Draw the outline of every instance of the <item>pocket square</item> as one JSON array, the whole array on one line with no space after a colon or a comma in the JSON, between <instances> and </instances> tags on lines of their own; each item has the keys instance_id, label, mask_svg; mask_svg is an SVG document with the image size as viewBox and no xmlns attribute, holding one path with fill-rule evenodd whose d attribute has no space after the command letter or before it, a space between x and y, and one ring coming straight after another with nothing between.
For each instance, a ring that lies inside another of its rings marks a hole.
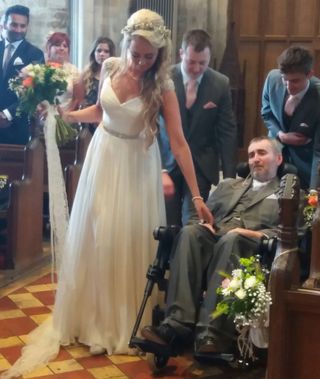
<instances>
[{"instance_id":1,"label":"pocket square","mask_svg":"<svg viewBox=\"0 0 320 379\"><path fill-rule=\"evenodd\" d=\"M203 109L212 109L217 107L217 105L213 102L210 101L206 103L203 107Z\"/></svg>"},{"instance_id":2,"label":"pocket square","mask_svg":"<svg viewBox=\"0 0 320 379\"><path fill-rule=\"evenodd\" d=\"M300 123L300 125L299 126L303 128L307 128L310 126L308 124L304 123Z\"/></svg>"},{"instance_id":3,"label":"pocket square","mask_svg":"<svg viewBox=\"0 0 320 379\"><path fill-rule=\"evenodd\" d=\"M13 63L14 66L19 65L23 65L24 63L20 57L16 57L16 58Z\"/></svg>"}]
</instances>

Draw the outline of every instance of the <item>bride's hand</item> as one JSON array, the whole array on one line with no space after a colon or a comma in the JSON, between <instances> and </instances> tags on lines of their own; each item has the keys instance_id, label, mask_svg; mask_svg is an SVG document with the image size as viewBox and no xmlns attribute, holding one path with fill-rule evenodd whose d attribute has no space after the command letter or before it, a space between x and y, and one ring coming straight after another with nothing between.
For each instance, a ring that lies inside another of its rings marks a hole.
<instances>
[{"instance_id":1,"label":"bride's hand","mask_svg":"<svg viewBox=\"0 0 320 379\"><path fill-rule=\"evenodd\" d=\"M36 114L41 122L44 122L46 119L48 114L48 110L46 105L42 103L39 103L36 108Z\"/></svg>"},{"instance_id":2,"label":"bride's hand","mask_svg":"<svg viewBox=\"0 0 320 379\"><path fill-rule=\"evenodd\" d=\"M201 197L194 199L193 203L196 209L196 211L200 220L203 222L208 223L211 225L215 224L214 223L214 218L211 212L207 206L204 202Z\"/></svg>"},{"instance_id":3,"label":"bride's hand","mask_svg":"<svg viewBox=\"0 0 320 379\"><path fill-rule=\"evenodd\" d=\"M57 110L59 114L59 115L63 121L67 123L71 123L69 114L71 113L69 112L64 110L59 106L57 106Z\"/></svg>"}]
</instances>

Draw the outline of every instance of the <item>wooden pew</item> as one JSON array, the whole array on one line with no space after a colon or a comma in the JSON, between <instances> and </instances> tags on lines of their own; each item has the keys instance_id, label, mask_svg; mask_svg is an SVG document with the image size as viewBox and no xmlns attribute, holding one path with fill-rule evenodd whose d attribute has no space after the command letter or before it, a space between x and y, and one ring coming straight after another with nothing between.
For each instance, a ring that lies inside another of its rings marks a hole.
<instances>
[{"instance_id":1,"label":"wooden pew","mask_svg":"<svg viewBox=\"0 0 320 379\"><path fill-rule=\"evenodd\" d=\"M76 191L81 171L85 158L88 147L92 137L92 135L87 127L82 127L78 136L76 140L74 161L73 164L65 165L65 173L66 189L68 201L69 209L71 209Z\"/></svg>"},{"instance_id":2,"label":"wooden pew","mask_svg":"<svg viewBox=\"0 0 320 379\"><path fill-rule=\"evenodd\" d=\"M9 193L9 207L1 212L1 217L6 220L7 225L6 236L6 244L3 251L4 257L4 269L12 269L23 270L28 267L30 268L43 259L42 236L42 217L43 195L43 180L44 148L39 138L33 137L26 146L18 145L10 145L0 144L0 173L8 175L10 184Z\"/></svg>"},{"instance_id":3,"label":"wooden pew","mask_svg":"<svg viewBox=\"0 0 320 379\"><path fill-rule=\"evenodd\" d=\"M310 277L303 286L299 281L299 265L295 223L298 205L297 192L296 187L293 192L288 191L281 199L282 217L283 221L279 229L280 242L271 272L270 279L270 286L272 297L272 303L270 315L270 336L268 356L267 379L305 379L318 377L320 370L320 330L319 326L320 314L320 296L319 285L320 269L319 265L320 235L320 208L318 207L312 229L312 245Z\"/></svg>"}]
</instances>

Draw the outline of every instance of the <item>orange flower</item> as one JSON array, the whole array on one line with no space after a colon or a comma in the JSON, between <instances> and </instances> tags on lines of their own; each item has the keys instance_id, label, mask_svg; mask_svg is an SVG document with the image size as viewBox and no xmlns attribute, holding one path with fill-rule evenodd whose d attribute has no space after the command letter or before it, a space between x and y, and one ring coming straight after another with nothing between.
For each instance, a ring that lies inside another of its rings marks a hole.
<instances>
[{"instance_id":1,"label":"orange flower","mask_svg":"<svg viewBox=\"0 0 320 379\"><path fill-rule=\"evenodd\" d=\"M62 68L62 64L57 62L49 61L48 60L47 65L48 65L54 68Z\"/></svg>"},{"instance_id":2,"label":"orange flower","mask_svg":"<svg viewBox=\"0 0 320 379\"><path fill-rule=\"evenodd\" d=\"M33 85L33 77L29 76L25 78L22 82L23 86L27 88L30 87L34 86Z\"/></svg>"},{"instance_id":3,"label":"orange flower","mask_svg":"<svg viewBox=\"0 0 320 379\"><path fill-rule=\"evenodd\" d=\"M318 198L317 195L310 195L308 199L308 204L313 207L316 207L318 202Z\"/></svg>"}]
</instances>

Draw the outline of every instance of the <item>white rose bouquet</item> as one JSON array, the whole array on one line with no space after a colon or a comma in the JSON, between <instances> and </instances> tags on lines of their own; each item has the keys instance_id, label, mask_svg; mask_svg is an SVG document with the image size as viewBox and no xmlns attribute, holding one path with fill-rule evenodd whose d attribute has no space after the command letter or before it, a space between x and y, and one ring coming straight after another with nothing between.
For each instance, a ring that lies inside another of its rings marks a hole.
<instances>
[{"instance_id":1,"label":"white rose bouquet","mask_svg":"<svg viewBox=\"0 0 320 379\"><path fill-rule=\"evenodd\" d=\"M237 330L240 334L238 340L238 344L241 356L253 358L252 347L252 342L256 344L254 340L250 336L252 329L264 328L268 323L269 307L271 304L271 295L266 288L266 278L267 270L263 269L260 264L259 256L253 256L249 258L240 258L240 268L233 270L231 275L224 273L219 273L226 278L222 282L222 286L217 289L217 293L222 296L222 300L217 305L211 317L216 318L224 314L233 318ZM264 342L262 346L258 347L266 347Z\"/></svg>"}]
</instances>

